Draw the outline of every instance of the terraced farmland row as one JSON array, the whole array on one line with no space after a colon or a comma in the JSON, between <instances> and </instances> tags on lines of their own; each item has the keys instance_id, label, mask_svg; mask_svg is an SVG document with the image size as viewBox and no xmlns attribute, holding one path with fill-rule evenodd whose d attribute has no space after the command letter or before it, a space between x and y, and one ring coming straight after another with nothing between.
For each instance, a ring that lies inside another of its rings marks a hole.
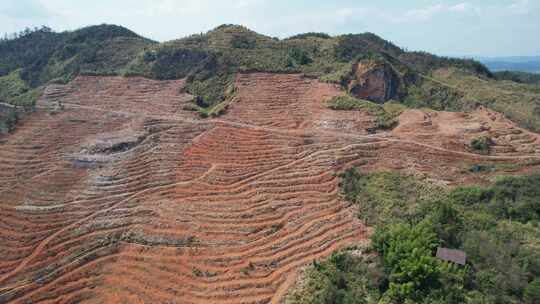
<instances>
[{"instance_id":1,"label":"terraced farmland row","mask_svg":"<svg viewBox=\"0 0 540 304\"><path fill-rule=\"evenodd\" d=\"M491 173L472 176L463 174L461 167L479 162L521 164L537 157L534 153L518 156L486 156L415 141L410 137L368 136L366 131L374 122L368 114L359 112L333 112L325 107L325 99L341 93L337 87L290 74L286 75L254 73L238 75L237 84L240 100L229 108L228 113L218 119L202 120L182 108L190 97L181 93L182 81L155 81L138 78L101 77L80 77L69 85L49 87L39 102L39 110L28 117L14 133L0 139L0 253L4 257L0 263L0 302L13 303L279 303L293 284L300 268L337 250L365 242L370 231L357 220L355 207L341 199L337 173L348 166L360 166L362 170L385 169L404 171L450 184L469 182L489 177Z\"/></svg>"}]
</instances>

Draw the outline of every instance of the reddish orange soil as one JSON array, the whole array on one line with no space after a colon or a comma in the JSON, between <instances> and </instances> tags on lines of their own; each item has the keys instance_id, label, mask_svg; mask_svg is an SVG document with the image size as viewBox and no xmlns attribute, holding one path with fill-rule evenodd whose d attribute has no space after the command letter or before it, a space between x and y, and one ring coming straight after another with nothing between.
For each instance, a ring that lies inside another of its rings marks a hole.
<instances>
[{"instance_id":1,"label":"reddish orange soil","mask_svg":"<svg viewBox=\"0 0 540 304\"><path fill-rule=\"evenodd\" d=\"M412 140L453 150L467 151L471 141L481 136L488 136L494 141L490 151L492 155L518 156L533 155L540 153L540 135L519 128L500 114L483 108L479 108L471 113L449 112L429 112L418 110L408 110L400 116L398 127L392 131L397 138Z\"/></svg>"},{"instance_id":2,"label":"reddish orange soil","mask_svg":"<svg viewBox=\"0 0 540 304\"><path fill-rule=\"evenodd\" d=\"M303 266L334 251L366 241L369 230L356 219L354 207L340 198L337 173L346 167L357 166L364 170L396 170L452 185L487 181L492 175L510 172L526 172L538 164L538 135L521 130L494 113L482 109L470 114L406 111L401 117L399 126L391 133L367 135L366 129L374 126L374 118L365 113L328 110L325 103L329 97L341 94L339 88L297 75L253 73L239 75L236 82L239 98L222 117L204 120L183 109L191 97L180 92L184 81L156 81L139 78L102 77L80 77L68 85L50 85L38 103L38 110L24 120L15 132L0 139L0 291L0 303L262 303L279 303L295 280L297 271ZM468 150L466 143L479 134L489 134L497 141L492 155L477 155ZM511 169L494 173L475 174L464 172L463 168L478 163L522 164Z\"/></svg>"}]
</instances>

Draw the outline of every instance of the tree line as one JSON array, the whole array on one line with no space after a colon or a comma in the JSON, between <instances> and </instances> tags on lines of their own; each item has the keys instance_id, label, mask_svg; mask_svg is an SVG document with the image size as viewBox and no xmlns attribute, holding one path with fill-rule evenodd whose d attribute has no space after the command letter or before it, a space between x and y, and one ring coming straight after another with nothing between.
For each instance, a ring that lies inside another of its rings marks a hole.
<instances>
[{"instance_id":1,"label":"tree line","mask_svg":"<svg viewBox=\"0 0 540 304\"><path fill-rule=\"evenodd\" d=\"M47 26L43 25L39 27L37 27L37 26L33 28L27 27L23 30L19 32L9 33L4 33L4 34L0 39L0 43L3 42L17 39L30 35L30 34L38 32L47 33L53 32L52 28L51 28Z\"/></svg>"}]
</instances>

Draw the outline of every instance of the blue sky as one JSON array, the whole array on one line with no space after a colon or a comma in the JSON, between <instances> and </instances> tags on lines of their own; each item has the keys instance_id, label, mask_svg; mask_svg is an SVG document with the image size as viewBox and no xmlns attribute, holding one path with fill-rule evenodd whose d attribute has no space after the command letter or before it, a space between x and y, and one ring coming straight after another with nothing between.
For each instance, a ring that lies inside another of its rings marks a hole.
<instances>
[{"instance_id":1,"label":"blue sky","mask_svg":"<svg viewBox=\"0 0 540 304\"><path fill-rule=\"evenodd\" d=\"M0 0L0 31L9 33L22 30L27 26L47 25L58 31L76 29L83 26L104 23L123 25L146 37L161 41L178 38L194 33L204 32L224 23L242 24L263 34L280 37L308 31L326 32L332 34L373 32L409 50L423 50L442 55L465 56L491 56L540 55L540 0L463 0L433 1L421 0L337 1L297 0L235 0L221 1L199 0Z\"/></svg>"}]
</instances>

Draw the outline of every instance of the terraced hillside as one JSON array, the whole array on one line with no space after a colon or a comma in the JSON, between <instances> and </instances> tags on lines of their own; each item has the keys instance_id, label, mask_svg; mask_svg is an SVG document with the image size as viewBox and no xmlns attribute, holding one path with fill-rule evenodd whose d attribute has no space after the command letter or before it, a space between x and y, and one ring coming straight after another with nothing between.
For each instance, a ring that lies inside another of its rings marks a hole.
<instances>
[{"instance_id":1,"label":"terraced hillside","mask_svg":"<svg viewBox=\"0 0 540 304\"><path fill-rule=\"evenodd\" d=\"M496 174L526 172L539 167L538 135L520 129L485 109L466 114L439 112L405 111L400 118L398 127L391 132L367 134L376 119L363 111L332 111L325 104L332 97L342 94L338 86L295 74L244 73L236 75L235 84L238 98L219 119L202 119L184 107L193 98L183 92L183 80L158 81L141 78L103 77L78 77L68 85L48 85L37 105L37 111L27 117L14 132L0 138L0 271L0 303L281 303L302 267L337 250L366 242L370 231L356 217L354 207L340 196L338 172L354 166L366 171L381 169L405 172L450 185L486 181ZM489 154L479 154L468 147L469 141L478 136L492 136L495 143ZM507 165L496 172L471 173L462 169L478 163ZM464 127L456 128L445 116L451 116Z\"/></svg>"}]
</instances>

